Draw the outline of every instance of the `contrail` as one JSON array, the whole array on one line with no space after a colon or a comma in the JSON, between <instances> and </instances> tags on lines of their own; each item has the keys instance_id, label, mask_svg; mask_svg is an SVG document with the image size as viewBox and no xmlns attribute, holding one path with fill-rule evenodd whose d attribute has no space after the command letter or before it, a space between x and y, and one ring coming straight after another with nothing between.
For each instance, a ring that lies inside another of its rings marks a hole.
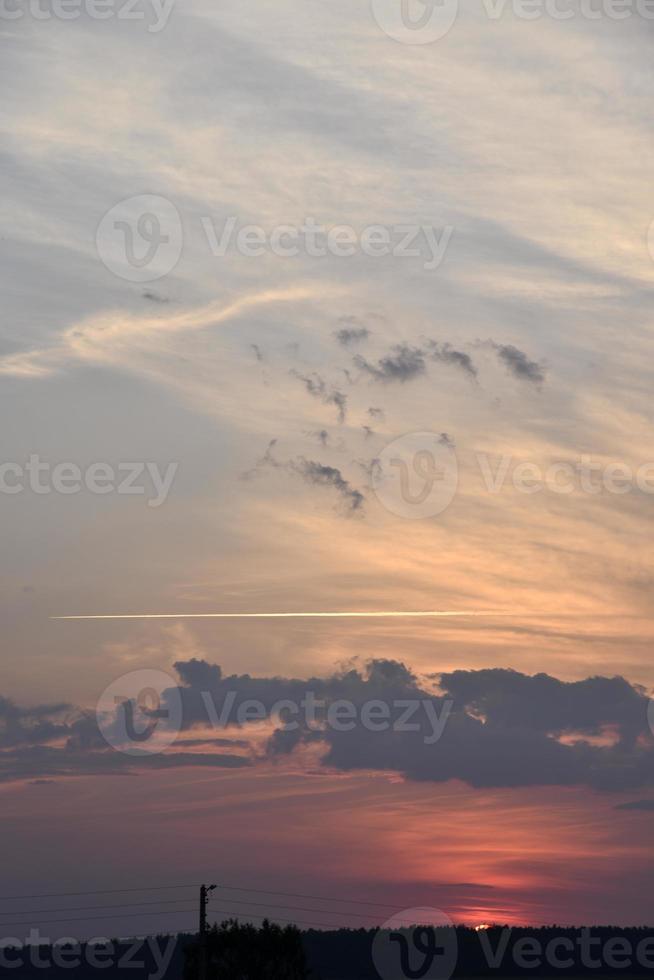
<instances>
[{"instance_id":1,"label":"contrail","mask_svg":"<svg viewBox=\"0 0 654 980\"><path fill-rule=\"evenodd\" d=\"M341 611L313 612L201 613L164 613L66 615L49 617L54 620L139 620L162 619L298 619L307 618L397 618L424 617L437 618L441 617L494 616L509 615L509 613L489 611L440 610L442 611Z\"/></svg>"}]
</instances>

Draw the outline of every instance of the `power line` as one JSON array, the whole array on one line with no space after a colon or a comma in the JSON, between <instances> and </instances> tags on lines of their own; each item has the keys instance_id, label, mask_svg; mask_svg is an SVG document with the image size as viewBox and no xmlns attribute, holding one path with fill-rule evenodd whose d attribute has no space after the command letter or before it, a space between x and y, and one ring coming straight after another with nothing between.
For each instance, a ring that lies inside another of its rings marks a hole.
<instances>
[{"instance_id":1,"label":"power line","mask_svg":"<svg viewBox=\"0 0 654 980\"><path fill-rule=\"evenodd\" d=\"M183 885L167 885L126 889L120 889L65 893L53 893L37 895L9 896L0 897L0 901L37 900L48 898L80 897L92 895L129 893L190 888L196 888L196 884L187 884ZM375 902L325 896L256 889L248 887L229 886L220 884L221 889L233 891L244 891L256 894L278 895L285 897L308 899L322 901L355 904L365 906L395 909L397 904ZM128 903L142 905L148 903Z\"/></svg>"},{"instance_id":2,"label":"power line","mask_svg":"<svg viewBox=\"0 0 654 980\"><path fill-rule=\"evenodd\" d=\"M18 910L0 912L1 917L10 915L21 914L37 915L53 913L64 913L82 911L120 910L134 908L139 906L168 905L195 901L191 899L176 899L174 900L157 900L149 902L130 902L125 904L111 905L68 907L60 908ZM375 918L376 912L365 913L339 909L320 909L280 905L274 903L232 899L233 904L288 910L331 915L346 915L361 918ZM125 912L124 915L138 915L147 913L133 913ZM162 908L161 913L165 914L168 910Z\"/></svg>"},{"instance_id":3,"label":"power line","mask_svg":"<svg viewBox=\"0 0 654 980\"><path fill-rule=\"evenodd\" d=\"M72 923L80 921L102 920L131 918L135 918L147 915L160 915L184 913L185 914L196 914L194 909L176 909L174 910L160 910L151 912L129 913L113 915L109 916L105 915L83 916L82 917L76 916L72 918L38 919L39 924L62 923ZM10 926L29 926L34 925L34 920L25 922L23 921L2 922L3 927Z\"/></svg>"},{"instance_id":4,"label":"power line","mask_svg":"<svg viewBox=\"0 0 654 980\"><path fill-rule=\"evenodd\" d=\"M266 919L293 924L299 924L317 926L324 928L347 928L333 923L329 923L285 918L263 913L244 913L233 910L223 909L214 909L218 914L244 918L246 916L250 918L261 919ZM55 923L69 923L81 921L105 920L115 917L101 916L86 916L62 919L39 920L39 925L43 925ZM155 915L162 914L171 915L176 914L195 915L195 910L187 910L178 909L161 912L153 912L135 913L116 916L116 918L135 918L145 915ZM2 926L34 926L34 921L18 922L4 922Z\"/></svg>"},{"instance_id":5,"label":"power line","mask_svg":"<svg viewBox=\"0 0 654 980\"><path fill-rule=\"evenodd\" d=\"M19 914L28 914L32 915L64 912L89 911L93 911L109 909L120 909L138 906L163 905L177 904L183 901L186 902L195 901L192 899L176 899L167 901L161 900L150 902L135 902L118 905L85 906L77 907L55 908L43 909L17 910ZM0 912L0 916L12 915L18 913L16 911L10 912Z\"/></svg>"},{"instance_id":6,"label":"power line","mask_svg":"<svg viewBox=\"0 0 654 980\"><path fill-rule=\"evenodd\" d=\"M93 895L126 894L141 892L195 888L197 884L187 884L165 885L146 887L62 893L53 893L37 895L7 896L0 897L0 901L38 900L49 898L82 897ZM248 893L314 900L325 902L336 902L340 905L344 903L378 908L397 909L397 904L375 902L300 893L289 893L281 891L266 890L240 886L230 886L219 884L220 889L230 891L239 891ZM127 903L131 905L165 904L163 900L154 903L138 902ZM43 910L46 911L69 911L66 909L60 910ZM13 913L0 912L0 915ZM105 909L111 906L100 906ZM189 901L180 898L179 901Z\"/></svg>"},{"instance_id":7,"label":"power line","mask_svg":"<svg viewBox=\"0 0 654 980\"><path fill-rule=\"evenodd\" d=\"M120 889L89 891L66 893L54 893L35 895L1 896L0 901L38 900L46 898L80 897L89 895L112 894L144 892L150 891L167 890L189 888L197 888L196 883L190 884L168 885Z\"/></svg>"},{"instance_id":8,"label":"power line","mask_svg":"<svg viewBox=\"0 0 654 980\"><path fill-rule=\"evenodd\" d=\"M359 913L348 911L325 909L319 909L280 905L263 903L264 902L250 902L238 900L232 900L233 904L246 905L253 905L259 907L267 907L273 909L281 909L287 911L297 911L330 915L349 916L353 916L361 918L375 918L375 913Z\"/></svg>"},{"instance_id":9,"label":"power line","mask_svg":"<svg viewBox=\"0 0 654 980\"><path fill-rule=\"evenodd\" d=\"M249 892L256 894L268 894L286 897L296 898L343 903L343 902L374 907L393 909L397 909L397 904L382 903L369 901L363 901L345 898L334 898L326 896L322 896L293 893L288 893L280 891L271 891L258 889L233 886L227 886L220 883L220 888L226 890L237 890Z\"/></svg>"}]
</instances>

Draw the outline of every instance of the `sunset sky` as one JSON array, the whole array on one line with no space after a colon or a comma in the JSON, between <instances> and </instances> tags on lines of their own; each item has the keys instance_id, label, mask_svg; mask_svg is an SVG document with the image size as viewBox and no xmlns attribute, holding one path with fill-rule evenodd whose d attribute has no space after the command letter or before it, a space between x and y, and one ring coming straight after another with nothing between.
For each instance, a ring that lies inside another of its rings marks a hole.
<instances>
[{"instance_id":1,"label":"sunset sky","mask_svg":"<svg viewBox=\"0 0 654 980\"><path fill-rule=\"evenodd\" d=\"M55 896L54 900L1 904L5 912L64 908L62 894L188 884L182 903L155 917L78 920L76 935L193 927L196 883L217 880L216 909L264 912L301 919L297 907L340 910L320 923L372 924L406 908L433 906L457 921L651 923L654 917L654 746L646 709L654 685L651 528L654 503L653 368L652 20L583 17L523 19L509 5L494 19L480 0L461 0L452 29L431 43L404 43L385 31L382 0L177 1L158 30L150 0L139 0L144 19L0 16L2 151L0 407L4 421L0 477L2 655L0 679L0 831L3 840L2 896ZM274 699L320 688L327 699L415 697L454 705L438 743L389 732L277 739L272 720L215 731L202 714L202 691ZM185 713L175 742L143 761L108 745L97 729L96 706L109 685L141 669L166 672L163 701L180 696ZM120 222L132 223L161 204L172 268L137 269L120 251ZM56 492L47 474L64 462L85 473L94 465L141 467L134 492ZM270 234L291 236L311 223L352 234L352 254L281 254ZM70 615L453 612L442 616L61 620ZM451 502L423 516L415 511L432 450L436 461L459 470ZM359 245L374 226L396 243L411 232L419 254L373 255ZM247 225L263 230L261 255L236 246L236 236ZM42 493L21 476L31 456L44 464ZM409 461L410 497L402 496L395 441ZM235 237L221 255L215 245L231 218ZM325 897L332 902L285 900L279 893ZM157 497L156 480L168 471L171 483Z\"/></svg>"}]
</instances>

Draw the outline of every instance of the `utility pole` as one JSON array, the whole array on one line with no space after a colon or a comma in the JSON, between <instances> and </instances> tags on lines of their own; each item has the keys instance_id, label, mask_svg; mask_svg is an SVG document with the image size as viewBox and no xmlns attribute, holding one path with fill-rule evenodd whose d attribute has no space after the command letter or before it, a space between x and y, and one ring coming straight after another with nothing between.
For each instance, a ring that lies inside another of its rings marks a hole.
<instances>
[{"instance_id":1,"label":"utility pole","mask_svg":"<svg viewBox=\"0 0 654 980\"><path fill-rule=\"evenodd\" d=\"M208 886L203 884L200 889L199 935L199 980L207 980L208 957L207 942L207 906L209 893L217 887L215 884Z\"/></svg>"}]
</instances>

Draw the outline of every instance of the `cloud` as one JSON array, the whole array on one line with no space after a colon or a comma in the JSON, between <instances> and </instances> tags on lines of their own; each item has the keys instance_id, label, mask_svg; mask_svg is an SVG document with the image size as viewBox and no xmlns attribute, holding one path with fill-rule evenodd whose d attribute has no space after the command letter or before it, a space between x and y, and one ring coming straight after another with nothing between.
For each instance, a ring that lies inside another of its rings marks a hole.
<instances>
[{"instance_id":1,"label":"cloud","mask_svg":"<svg viewBox=\"0 0 654 980\"><path fill-rule=\"evenodd\" d=\"M287 464L292 471L298 473L308 485L333 487L339 494L348 513L355 514L363 511L365 499L362 493L353 487L343 476L340 470L334 467L300 457L296 460Z\"/></svg>"},{"instance_id":2,"label":"cloud","mask_svg":"<svg viewBox=\"0 0 654 980\"><path fill-rule=\"evenodd\" d=\"M339 343L345 347L349 347L367 340L370 336L370 330L365 327L352 325L346 326L336 331L334 335Z\"/></svg>"},{"instance_id":3,"label":"cloud","mask_svg":"<svg viewBox=\"0 0 654 980\"><path fill-rule=\"evenodd\" d=\"M0 748L4 748L34 744L67 735L71 729L65 717L74 709L68 704L64 703L36 706L29 708L21 708L8 698L0 696Z\"/></svg>"},{"instance_id":4,"label":"cloud","mask_svg":"<svg viewBox=\"0 0 654 980\"><path fill-rule=\"evenodd\" d=\"M588 786L601 791L627 791L654 786L654 742L647 723L647 692L621 677L592 677L568 683L546 674L529 675L502 668L441 673L439 693L426 689L419 677L402 663L391 659L372 659L363 670L345 669L323 677L299 678L225 675L219 665L193 659L175 663L180 685L162 693L163 708L173 696L182 700L183 730L176 744L163 754L134 760L110 749L100 735L94 714L80 710L75 721L65 724L68 736L62 748L62 731L32 730L29 740L5 741L0 749L0 780L35 779L74 774L124 774L139 768L167 768L193 766L235 768L255 763L246 741L226 738L231 729L248 730L248 721L238 710L247 701L261 701L266 718L277 723L258 765L278 755L291 753L304 743L323 746L322 766L343 771L361 770L394 771L411 780L439 783L458 779L474 787ZM403 724L376 729L360 722L362 706L372 702L416 708ZM284 727L272 713L277 702L290 701L299 706L311 695L316 705L314 718L293 714L297 728ZM329 707L344 698L358 709L357 720L347 731L325 723ZM208 705L212 705L217 720L229 704L218 734L184 740L184 733L208 727ZM620 809L653 809L654 801L640 800L618 805ZM12 705L9 713L27 718L46 713L37 709L20 709ZM446 718L440 740L428 742L434 733L433 718ZM205 751L227 745L241 749L240 754ZM187 750L200 745L206 750L198 754Z\"/></svg>"},{"instance_id":5,"label":"cloud","mask_svg":"<svg viewBox=\"0 0 654 980\"><path fill-rule=\"evenodd\" d=\"M421 376L426 373L425 354L419 348L404 344L393 345L390 353L379 360L376 365L369 362L361 355L356 355L354 361L357 367L371 376L376 380L386 383L397 382L403 383Z\"/></svg>"},{"instance_id":6,"label":"cloud","mask_svg":"<svg viewBox=\"0 0 654 980\"><path fill-rule=\"evenodd\" d=\"M28 378L46 377L57 372L70 363L117 365L133 371L147 373L141 362L136 360L137 355L165 349L167 336L197 332L213 327L253 310L280 302L284 303L309 298L311 291L300 288L264 290L256 294L244 295L230 302L218 301L183 311L171 316L167 314L135 315L122 311L97 314L71 326L62 333L55 345L7 355L0 358L0 375Z\"/></svg>"},{"instance_id":7,"label":"cloud","mask_svg":"<svg viewBox=\"0 0 654 980\"><path fill-rule=\"evenodd\" d=\"M347 410L347 397L344 393L333 387L330 389L324 379L318 374L314 372L311 376L301 374L293 368L289 374L295 377L303 383L306 391L313 397L319 399L323 404L336 406L337 411L337 415L339 423L343 424L346 418Z\"/></svg>"},{"instance_id":8,"label":"cloud","mask_svg":"<svg viewBox=\"0 0 654 980\"><path fill-rule=\"evenodd\" d=\"M143 293L143 298L153 303L166 304L170 302L168 298L161 296L153 291L148 290Z\"/></svg>"},{"instance_id":9,"label":"cloud","mask_svg":"<svg viewBox=\"0 0 654 980\"><path fill-rule=\"evenodd\" d=\"M530 382L539 387L545 382L545 371L542 365L532 360L522 351L513 345L509 344L504 345L489 341L500 360L514 377Z\"/></svg>"},{"instance_id":10,"label":"cloud","mask_svg":"<svg viewBox=\"0 0 654 980\"><path fill-rule=\"evenodd\" d=\"M477 369L468 353L455 349L450 343L428 340L423 348L403 343L392 347L390 353L383 357L375 364L367 360L361 355L356 355L354 359L356 366L380 382L404 382L412 380L425 374L427 359L460 369L474 381L477 377Z\"/></svg>"},{"instance_id":11,"label":"cloud","mask_svg":"<svg viewBox=\"0 0 654 980\"><path fill-rule=\"evenodd\" d=\"M338 468L308 459L302 456L284 461L277 459L273 453L278 440L272 439L269 444L263 457L259 459L252 469L243 474L243 479L251 479L262 470L269 467L299 476L309 486L330 487L336 490L348 516L357 515L363 513L365 499L362 493L351 485Z\"/></svg>"},{"instance_id":12,"label":"cloud","mask_svg":"<svg viewBox=\"0 0 654 980\"><path fill-rule=\"evenodd\" d=\"M633 811L654 811L654 799L643 799L623 803L616 805L615 810Z\"/></svg>"},{"instance_id":13,"label":"cloud","mask_svg":"<svg viewBox=\"0 0 654 980\"><path fill-rule=\"evenodd\" d=\"M466 374L473 379L477 379L477 370L469 354L455 349L448 342L442 343L436 341L430 340L427 344L429 355L433 360L444 364L460 368Z\"/></svg>"},{"instance_id":14,"label":"cloud","mask_svg":"<svg viewBox=\"0 0 654 980\"><path fill-rule=\"evenodd\" d=\"M318 440L319 444L324 448L328 448L329 442L329 433L326 429L322 429L312 433L308 433Z\"/></svg>"}]
</instances>

